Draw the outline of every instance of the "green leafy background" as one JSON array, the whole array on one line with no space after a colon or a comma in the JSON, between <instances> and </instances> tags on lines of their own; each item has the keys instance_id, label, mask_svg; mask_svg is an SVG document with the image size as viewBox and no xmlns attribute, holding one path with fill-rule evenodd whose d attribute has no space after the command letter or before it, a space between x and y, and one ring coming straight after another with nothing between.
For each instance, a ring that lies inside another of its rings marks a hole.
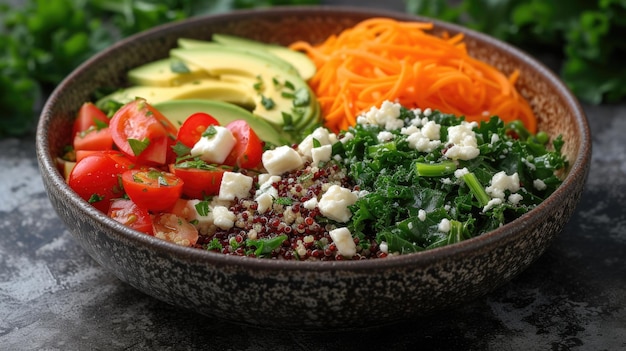
<instances>
[{"instance_id":1,"label":"green leafy background","mask_svg":"<svg viewBox=\"0 0 626 351\"><path fill-rule=\"evenodd\" d=\"M16 4L0 3L0 133L0 137L19 136L32 132L37 116L37 107L56 84L87 58L109 46L119 39L164 23L197 15L230 11L236 9L285 5L320 5L318 0L225 0L203 1L178 0L27 0ZM462 0L458 1L434 0L404 0L406 13L425 15L460 24L489 34L537 55L553 55L561 63L557 69L564 81L581 101L592 104L620 102L626 97L626 66L622 62L626 48L626 0Z\"/></svg>"}]
</instances>

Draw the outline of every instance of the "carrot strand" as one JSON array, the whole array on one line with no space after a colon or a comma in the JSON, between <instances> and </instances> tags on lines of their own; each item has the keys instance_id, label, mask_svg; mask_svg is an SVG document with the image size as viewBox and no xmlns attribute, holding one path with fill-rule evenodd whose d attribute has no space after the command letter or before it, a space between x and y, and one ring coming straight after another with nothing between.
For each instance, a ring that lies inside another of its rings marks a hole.
<instances>
[{"instance_id":1,"label":"carrot strand","mask_svg":"<svg viewBox=\"0 0 626 351\"><path fill-rule=\"evenodd\" d=\"M397 101L407 107L429 108L465 116L467 120L485 120L491 115L497 115L506 122L517 119L522 121L531 132L536 132L537 122L531 107L516 89L515 85L521 74L518 69L507 75L494 67L469 55L462 32L451 36L447 33L437 36L428 32L433 28L433 23L411 22L402 22L386 18L370 18L316 45L301 41L291 43L290 48L304 52L310 57L318 68L316 74L309 80L309 84L318 97L326 126L335 131L354 125L359 114L374 106L380 105L384 100Z\"/></svg>"}]
</instances>

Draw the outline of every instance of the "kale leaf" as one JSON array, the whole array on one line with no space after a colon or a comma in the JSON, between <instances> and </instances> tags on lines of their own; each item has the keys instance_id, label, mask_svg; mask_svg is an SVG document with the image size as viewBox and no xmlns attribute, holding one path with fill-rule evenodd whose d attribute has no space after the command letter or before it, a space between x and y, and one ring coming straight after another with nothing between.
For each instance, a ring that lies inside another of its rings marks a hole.
<instances>
[{"instance_id":1,"label":"kale leaf","mask_svg":"<svg viewBox=\"0 0 626 351\"><path fill-rule=\"evenodd\" d=\"M385 242L391 252L416 252L457 242L491 231L533 209L562 183L555 171L567 167L567 161L560 152L563 142L560 135L550 143L546 137L531 134L520 124L514 122L507 125L496 116L479 123L474 129L480 153L478 157L470 160L449 160L444 155L448 128L464 122L463 118L434 111L426 117L440 125L441 145L430 152L421 152L411 147L401 129L387 131L395 136L389 140L379 141L377 137L384 129L378 126L358 124L348 130L355 136L342 143L342 148L334 148L334 153L340 156L348 170L348 175L365 193L350 208L353 215L347 226L358 237L374 236L378 243ZM506 200L512 193L506 189L506 197L499 203L490 203L491 197L485 191L495 174L502 171L509 175L517 173L522 186L517 193L517 201ZM415 115L406 108L402 108L401 116L407 126ZM457 175L455 170L464 170L468 175Z\"/></svg>"}]
</instances>

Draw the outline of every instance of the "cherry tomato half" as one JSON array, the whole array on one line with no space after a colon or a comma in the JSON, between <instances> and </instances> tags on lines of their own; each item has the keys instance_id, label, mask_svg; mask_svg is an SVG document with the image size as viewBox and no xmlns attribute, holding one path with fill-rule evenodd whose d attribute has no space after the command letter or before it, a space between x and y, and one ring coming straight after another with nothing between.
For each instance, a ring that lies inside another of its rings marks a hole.
<instances>
[{"instance_id":1,"label":"cherry tomato half","mask_svg":"<svg viewBox=\"0 0 626 351\"><path fill-rule=\"evenodd\" d=\"M104 213L108 213L111 201L124 195L119 175L130 167L131 161L124 156L113 152L96 152L86 156L76 163L68 178L68 185L82 198Z\"/></svg>"},{"instance_id":2,"label":"cherry tomato half","mask_svg":"<svg viewBox=\"0 0 626 351\"><path fill-rule=\"evenodd\" d=\"M149 235L153 235L153 224L152 219L148 211L137 206L132 200L126 199L114 199L112 202L108 212L108 216L121 223L131 228Z\"/></svg>"},{"instance_id":3,"label":"cherry tomato half","mask_svg":"<svg viewBox=\"0 0 626 351\"><path fill-rule=\"evenodd\" d=\"M195 244L198 239L198 231L193 225L182 218L170 213L162 213L154 216L153 221L153 228L154 236L183 246L190 246Z\"/></svg>"},{"instance_id":4,"label":"cherry tomato half","mask_svg":"<svg viewBox=\"0 0 626 351\"><path fill-rule=\"evenodd\" d=\"M199 112L191 115L184 121L178 131L177 139L187 147L192 148L200 139L203 133L210 125L219 126L219 122L212 116L206 113Z\"/></svg>"},{"instance_id":5,"label":"cherry tomato half","mask_svg":"<svg viewBox=\"0 0 626 351\"><path fill-rule=\"evenodd\" d=\"M170 171L183 180L184 183L182 192L186 197L194 199L203 199L209 196L214 196L219 194L219 192L224 172L231 170L233 169L229 167L203 164L205 165L201 168L196 168L184 167L181 165L170 165Z\"/></svg>"},{"instance_id":6,"label":"cherry tomato half","mask_svg":"<svg viewBox=\"0 0 626 351\"><path fill-rule=\"evenodd\" d=\"M112 135L108 126L100 129L97 127L93 126L85 130L77 133L74 138L73 145L75 150L108 150L112 149L113 143Z\"/></svg>"},{"instance_id":7,"label":"cherry tomato half","mask_svg":"<svg viewBox=\"0 0 626 351\"><path fill-rule=\"evenodd\" d=\"M125 171L122 175L122 184L127 195L140 207L154 212L165 211L172 207L181 196L183 188L183 180L174 174L152 168L150 169L133 169Z\"/></svg>"},{"instance_id":8,"label":"cherry tomato half","mask_svg":"<svg viewBox=\"0 0 626 351\"><path fill-rule=\"evenodd\" d=\"M166 163L169 150L174 143L177 132L176 128L167 118L144 99L139 98L130 102L123 106L115 113L110 122L111 133L114 143L119 149L130 157L136 160L139 165L162 165Z\"/></svg>"},{"instance_id":9,"label":"cherry tomato half","mask_svg":"<svg viewBox=\"0 0 626 351\"><path fill-rule=\"evenodd\" d=\"M109 126L109 119L106 114L91 102L85 102L78 111L76 120L74 122L72 136L75 136L77 133L85 131L92 127L96 127L97 129L101 129L105 126Z\"/></svg>"},{"instance_id":10,"label":"cherry tomato half","mask_svg":"<svg viewBox=\"0 0 626 351\"><path fill-rule=\"evenodd\" d=\"M236 139L237 142L232 150L225 160L224 164L241 168L248 169L256 168L261 163L263 151L263 143L258 136L246 121L242 120L236 120L227 124L225 127L230 130Z\"/></svg>"}]
</instances>

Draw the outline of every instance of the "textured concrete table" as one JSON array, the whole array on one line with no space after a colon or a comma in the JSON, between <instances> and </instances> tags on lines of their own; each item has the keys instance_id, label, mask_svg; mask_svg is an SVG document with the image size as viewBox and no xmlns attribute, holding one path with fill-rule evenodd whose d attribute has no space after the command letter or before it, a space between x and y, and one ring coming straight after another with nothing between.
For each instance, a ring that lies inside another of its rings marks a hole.
<instances>
[{"instance_id":1,"label":"textured concrete table","mask_svg":"<svg viewBox=\"0 0 626 351\"><path fill-rule=\"evenodd\" d=\"M53 210L44 191L36 163L33 137L0 140L0 350L193 350L197 349L236 350L328 350L377 349L400 350L427 349L450 350L609 350L626 349L626 149L626 104L611 106L585 106L591 125L593 137L593 163L581 202L571 221L546 253L527 270L503 287L460 308L417 322L364 331L326 334L291 334L231 325L177 309L145 295L123 283L97 265L75 242Z\"/></svg>"}]
</instances>

